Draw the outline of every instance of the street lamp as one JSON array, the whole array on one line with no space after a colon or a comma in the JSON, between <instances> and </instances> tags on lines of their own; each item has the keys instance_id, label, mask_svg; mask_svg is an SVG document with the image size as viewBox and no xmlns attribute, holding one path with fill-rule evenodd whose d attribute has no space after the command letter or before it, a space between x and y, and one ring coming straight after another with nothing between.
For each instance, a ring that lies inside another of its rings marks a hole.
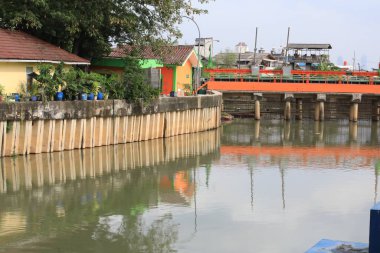
<instances>
[{"instance_id":1,"label":"street lamp","mask_svg":"<svg viewBox=\"0 0 380 253\"><path fill-rule=\"evenodd\" d=\"M200 56L200 43L201 35L200 30L198 25L193 18L186 16L181 16L182 18L186 18L190 20L196 25L198 32L198 42L197 61L197 68L196 77L195 90L199 87L200 76L199 75L200 70L199 66Z\"/></svg>"}]
</instances>

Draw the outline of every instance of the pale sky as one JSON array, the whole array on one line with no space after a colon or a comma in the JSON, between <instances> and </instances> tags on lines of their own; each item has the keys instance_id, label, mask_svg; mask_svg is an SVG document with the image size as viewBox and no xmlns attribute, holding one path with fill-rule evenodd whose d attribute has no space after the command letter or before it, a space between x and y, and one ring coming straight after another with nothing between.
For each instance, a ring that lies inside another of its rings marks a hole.
<instances>
[{"instance_id":1,"label":"pale sky","mask_svg":"<svg viewBox=\"0 0 380 253\"><path fill-rule=\"evenodd\" d=\"M330 53L332 62L340 64L344 59L351 65L356 51L356 61L368 68L377 67L380 60L380 0L263 0L216 0L203 6L210 13L194 17L201 30L201 37L213 37L221 42L214 42L214 52L217 53L228 48L233 50L236 44L241 41L248 44L251 52L254 48L255 27L259 27L258 42L258 48L263 47L266 51L286 45L287 28L291 26L290 43L331 43L333 48ZM198 34L195 25L188 20L184 20L180 27L184 37L178 41L182 44L193 44Z\"/></svg>"}]
</instances>

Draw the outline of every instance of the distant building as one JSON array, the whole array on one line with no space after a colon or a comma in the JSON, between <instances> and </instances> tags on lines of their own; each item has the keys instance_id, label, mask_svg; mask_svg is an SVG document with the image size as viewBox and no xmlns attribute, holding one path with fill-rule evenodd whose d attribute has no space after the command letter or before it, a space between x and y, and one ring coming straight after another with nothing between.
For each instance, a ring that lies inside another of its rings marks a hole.
<instances>
[{"instance_id":1,"label":"distant building","mask_svg":"<svg viewBox=\"0 0 380 253\"><path fill-rule=\"evenodd\" d=\"M154 52L151 47L146 47L141 53L140 65L146 72L147 81L154 87L161 89L162 94L168 94L172 91L181 92L192 88L193 81L193 77L197 67L202 67L201 61L199 62L193 46L187 45L176 45L174 46L168 46L162 50L163 54L161 55ZM121 78L124 72L125 64L124 58L126 57L131 50L129 45L122 45L112 49L110 55L97 59L93 59L91 69L96 72L104 74L116 74Z\"/></svg>"},{"instance_id":2,"label":"distant building","mask_svg":"<svg viewBox=\"0 0 380 253\"><path fill-rule=\"evenodd\" d=\"M211 37L207 37L209 38L197 38L195 41L195 49L197 53L198 51L198 43L199 45L199 54L201 59L208 60L211 54L212 56L213 52L213 45L214 39Z\"/></svg>"},{"instance_id":3,"label":"distant building","mask_svg":"<svg viewBox=\"0 0 380 253\"><path fill-rule=\"evenodd\" d=\"M244 42L239 42L235 47L235 52L238 53L244 54L245 53L249 51L248 45Z\"/></svg>"},{"instance_id":4,"label":"distant building","mask_svg":"<svg viewBox=\"0 0 380 253\"><path fill-rule=\"evenodd\" d=\"M14 30L0 29L0 83L5 87L5 93L19 93L21 85L28 89L32 82L33 73L38 71L38 65L45 63L56 65L63 62L66 67L70 65L82 65L86 66L91 64L88 60L68 52L56 46L24 32Z\"/></svg>"},{"instance_id":5,"label":"distant building","mask_svg":"<svg viewBox=\"0 0 380 253\"><path fill-rule=\"evenodd\" d=\"M300 69L309 70L315 68L323 62L328 64L330 61L329 51L333 47L329 44L320 44L298 43L289 43L287 48L288 52L288 62L292 65L293 69Z\"/></svg>"},{"instance_id":6,"label":"distant building","mask_svg":"<svg viewBox=\"0 0 380 253\"><path fill-rule=\"evenodd\" d=\"M252 66L258 66L262 68L274 68L278 67L282 65L282 61L276 58L276 56L270 53L265 51L264 49L260 49L256 54L253 52L235 53L237 52L225 52L217 54L214 58L216 65L222 68L231 66L226 66L225 59L228 57L232 57L235 62L233 67L244 69L248 69Z\"/></svg>"}]
</instances>

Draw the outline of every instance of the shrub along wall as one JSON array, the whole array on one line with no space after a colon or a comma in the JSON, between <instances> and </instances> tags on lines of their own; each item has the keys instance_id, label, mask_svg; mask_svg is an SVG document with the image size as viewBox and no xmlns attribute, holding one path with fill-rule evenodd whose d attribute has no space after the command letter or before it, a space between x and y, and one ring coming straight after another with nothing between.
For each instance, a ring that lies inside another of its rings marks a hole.
<instances>
[{"instance_id":1,"label":"shrub along wall","mask_svg":"<svg viewBox=\"0 0 380 253\"><path fill-rule=\"evenodd\" d=\"M140 103L130 104L123 100L87 101L39 102L0 103L0 156L24 155L34 153L50 152L86 148L153 139L203 131L219 127L220 122L222 98L220 93L215 93L209 95L186 97L162 97L147 105Z\"/></svg>"}]
</instances>

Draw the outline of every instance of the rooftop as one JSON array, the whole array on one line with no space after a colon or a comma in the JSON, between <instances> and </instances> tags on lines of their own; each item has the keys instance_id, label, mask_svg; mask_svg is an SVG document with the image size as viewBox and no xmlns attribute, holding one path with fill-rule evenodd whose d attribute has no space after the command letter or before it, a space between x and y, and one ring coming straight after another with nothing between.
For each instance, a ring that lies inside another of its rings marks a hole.
<instances>
[{"instance_id":1,"label":"rooftop","mask_svg":"<svg viewBox=\"0 0 380 253\"><path fill-rule=\"evenodd\" d=\"M42 62L55 63L64 62L65 64L80 65L88 65L91 63L89 61L74 54L68 52L54 45L23 32L14 30L0 29L0 61L15 62Z\"/></svg>"},{"instance_id":2,"label":"rooftop","mask_svg":"<svg viewBox=\"0 0 380 253\"><path fill-rule=\"evenodd\" d=\"M288 45L288 49L314 49L318 50L327 49L332 49L332 48L331 44L323 44L305 43L289 43Z\"/></svg>"},{"instance_id":3,"label":"rooftop","mask_svg":"<svg viewBox=\"0 0 380 253\"><path fill-rule=\"evenodd\" d=\"M187 60L194 49L194 46L190 45L178 45L174 46L166 46L161 49L161 53L154 53L151 47L144 47L140 53L144 59L155 59L162 60L164 64L173 65L181 65ZM115 58L122 58L128 55L131 52L132 46L122 46L114 47L108 57Z\"/></svg>"}]
</instances>

